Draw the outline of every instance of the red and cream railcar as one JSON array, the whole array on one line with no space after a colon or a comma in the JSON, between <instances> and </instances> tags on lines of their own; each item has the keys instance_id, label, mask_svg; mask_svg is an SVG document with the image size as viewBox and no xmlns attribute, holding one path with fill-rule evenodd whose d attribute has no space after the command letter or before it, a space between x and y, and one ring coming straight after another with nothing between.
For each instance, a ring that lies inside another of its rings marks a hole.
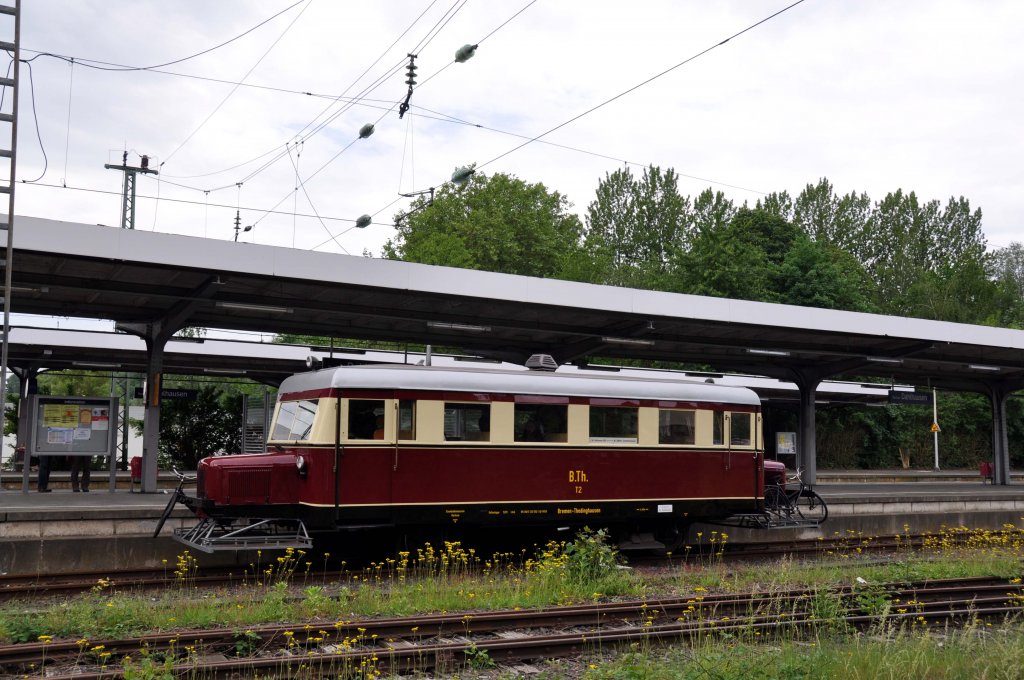
<instances>
[{"instance_id":1,"label":"red and cream railcar","mask_svg":"<svg viewBox=\"0 0 1024 680\"><path fill-rule=\"evenodd\" d=\"M692 522L760 511L763 507L764 467L759 398L748 389L699 382L614 376L604 372L503 370L399 365L376 365L333 368L292 376L281 385L266 453L207 458L199 464L196 495L181 498L205 523L196 529L178 532L177 538L204 550L276 545L265 533L287 525L303 538L308 532L370 527L412 527L416 525L604 525L628 534L642 530L672 533Z\"/></svg>"}]
</instances>

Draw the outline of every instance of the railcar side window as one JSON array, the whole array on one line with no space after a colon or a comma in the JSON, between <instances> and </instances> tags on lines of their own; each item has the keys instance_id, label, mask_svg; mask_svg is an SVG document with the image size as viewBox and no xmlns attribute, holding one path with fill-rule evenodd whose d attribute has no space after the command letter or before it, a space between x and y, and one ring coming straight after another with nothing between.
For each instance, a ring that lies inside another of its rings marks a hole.
<instances>
[{"instance_id":1,"label":"railcar side window","mask_svg":"<svg viewBox=\"0 0 1024 680\"><path fill-rule=\"evenodd\" d=\"M567 442L568 405L534 404L515 404L514 411L514 440L518 442Z\"/></svg>"},{"instance_id":2,"label":"railcar side window","mask_svg":"<svg viewBox=\"0 0 1024 680\"><path fill-rule=\"evenodd\" d=\"M736 446L748 446L752 443L751 434L752 430L751 425L751 414L745 413L732 413L730 418L731 422L731 431L730 444Z\"/></svg>"},{"instance_id":3,"label":"railcar side window","mask_svg":"<svg viewBox=\"0 0 1024 680\"><path fill-rule=\"evenodd\" d=\"M384 439L384 422L385 404L384 400L350 399L348 403L348 433L349 439Z\"/></svg>"},{"instance_id":4,"label":"railcar side window","mask_svg":"<svg viewBox=\"0 0 1024 680\"><path fill-rule=\"evenodd\" d=\"M638 436L638 409L629 407L603 407L591 406L589 410L590 414L590 424L589 437L591 442L600 443L636 443Z\"/></svg>"},{"instance_id":5,"label":"railcar side window","mask_svg":"<svg viewBox=\"0 0 1024 680\"><path fill-rule=\"evenodd\" d=\"M403 440L412 440L416 439L416 425L415 410L416 402L413 400L400 400L398 411L398 439Z\"/></svg>"},{"instance_id":6,"label":"railcar side window","mask_svg":"<svg viewBox=\"0 0 1024 680\"><path fill-rule=\"evenodd\" d=\"M490 441L490 404L482 403L454 403L446 402L444 410L444 433L446 441Z\"/></svg>"},{"instance_id":7,"label":"railcar side window","mask_svg":"<svg viewBox=\"0 0 1024 680\"><path fill-rule=\"evenodd\" d=\"M308 439L316 412L318 400L311 400L285 401L281 402L277 417L273 427L271 440L304 440Z\"/></svg>"},{"instance_id":8,"label":"railcar side window","mask_svg":"<svg viewBox=\"0 0 1024 680\"><path fill-rule=\"evenodd\" d=\"M724 412L720 411L712 411L713 429L713 434L712 445L724 445Z\"/></svg>"},{"instance_id":9,"label":"railcar side window","mask_svg":"<svg viewBox=\"0 0 1024 680\"><path fill-rule=\"evenodd\" d=\"M659 414L659 444L695 445L695 411L660 409Z\"/></svg>"}]
</instances>

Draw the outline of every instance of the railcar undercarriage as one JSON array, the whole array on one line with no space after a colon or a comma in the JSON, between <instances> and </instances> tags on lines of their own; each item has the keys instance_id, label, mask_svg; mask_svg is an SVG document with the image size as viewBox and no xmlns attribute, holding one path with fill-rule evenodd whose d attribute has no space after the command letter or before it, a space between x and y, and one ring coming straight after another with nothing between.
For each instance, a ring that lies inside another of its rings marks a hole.
<instances>
[{"instance_id":1,"label":"railcar undercarriage","mask_svg":"<svg viewBox=\"0 0 1024 680\"><path fill-rule=\"evenodd\" d=\"M812 519L795 516L789 516L768 512L756 513L734 515L726 520L703 523L742 528L762 529L817 528L823 523L824 519Z\"/></svg>"},{"instance_id":2,"label":"railcar undercarriage","mask_svg":"<svg viewBox=\"0 0 1024 680\"><path fill-rule=\"evenodd\" d=\"M302 520L296 519L270 519L254 520L247 524L226 523L224 519L215 519L207 517L202 519L195 526L175 529L173 536L175 540L203 552L285 549L290 548L308 550L312 548L312 540Z\"/></svg>"}]
</instances>

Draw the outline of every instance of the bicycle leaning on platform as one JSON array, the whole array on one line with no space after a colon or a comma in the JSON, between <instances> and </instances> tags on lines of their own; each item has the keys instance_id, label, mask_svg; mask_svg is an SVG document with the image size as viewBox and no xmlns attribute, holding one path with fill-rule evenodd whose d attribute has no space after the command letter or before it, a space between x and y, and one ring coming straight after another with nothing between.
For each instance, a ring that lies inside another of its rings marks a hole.
<instances>
[{"instance_id":1,"label":"bicycle leaning on platform","mask_svg":"<svg viewBox=\"0 0 1024 680\"><path fill-rule=\"evenodd\" d=\"M828 518L827 505L820 495L802 480L803 468L798 468L794 475L786 477L784 483L769 483L765 485L765 510L771 517L773 522L782 525L789 523L822 523Z\"/></svg>"}]
</instances>

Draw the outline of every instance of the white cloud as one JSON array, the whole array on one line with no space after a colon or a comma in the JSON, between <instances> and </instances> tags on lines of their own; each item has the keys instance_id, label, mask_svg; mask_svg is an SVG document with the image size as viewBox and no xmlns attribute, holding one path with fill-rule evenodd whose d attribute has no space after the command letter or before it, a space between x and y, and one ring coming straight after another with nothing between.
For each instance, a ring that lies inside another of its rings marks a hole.
<instances>
[{"instance_id":1,"label":"white cloud","mask_svg":"<svg viewBox=\"0 0 1024 680\"><path fill-rule=\"evenodd\" d=\"M536 142L485 166L484 172L508 172L563 192L583 211L602 177L627 161L675 168L678 172L760 191L799 190L826 175L840 192L865 191L875 200L900 187L927 199L964 195L985 212L985 230L993 247L1018 240L1022 139L1015 128L1022 117L1024 56L1017 42L1024 6L1014 2L835 2L809 1L545 137L549 141L612 157L607 159ZM160 197L195 201L197 205L139 199L137 228L230 239L236 204L242 205L242 224L258 224L243 240L340 252L326 230L336 233L347 252L378 251L394 231L386 224L409 202L397 193L440 185L458 164L489 162L523 142L515 136L426 117L425 108L483 126L530 137L545 132L783 7L785 3L757 0L728 2L540 0L483 41L474 60L447 66L459 45L479 41L527 4L527 0L468 1L427 46L419 49L419 82L410 116L384 111L405 96L404 66L366 96L376 101L352 107L302 145L298 166L306 188L319 214L350 219L376 212L374 227L352 230L351 223L263 213L277 203L281 212L313 213L286 156L238 190L234 185L260 164L208 177L172 179L227 168L285 144L329 103L317 97L240 87L163 169ZM68 127L69 64L41 56L33 62L36 100L49 166L44 183L110 191L108 195L19 184L18 213L116 226L119 219L121 174L103 169L125 147L166 159L223 99L233 86L153 73L110 73L75 66ZM301 5L225 48L167 70L233 81L243 77L304 7L304 13L249 77L248 83L321 94L355 94L389 68L400 64L454 4L407 0L383 3L338 3L321 0ZM35 0L24 5L23 47L132 65L157 64L199 51L240 33L289 5L290 1ZM30 180L43 170L26 88L21 103L18 177ZM357 79L428 6L428 12L357 84ZM716 185L736 201L755 200L759 194ZM361 125L377 120L373 138L353 142ZM150 178L139 180L139 195L156 195L159 186ZM684 181L682 191L697 194L708 182ZM182 189L167 182L186 183L201 190Z\"/></svg>"}]
</instances>

